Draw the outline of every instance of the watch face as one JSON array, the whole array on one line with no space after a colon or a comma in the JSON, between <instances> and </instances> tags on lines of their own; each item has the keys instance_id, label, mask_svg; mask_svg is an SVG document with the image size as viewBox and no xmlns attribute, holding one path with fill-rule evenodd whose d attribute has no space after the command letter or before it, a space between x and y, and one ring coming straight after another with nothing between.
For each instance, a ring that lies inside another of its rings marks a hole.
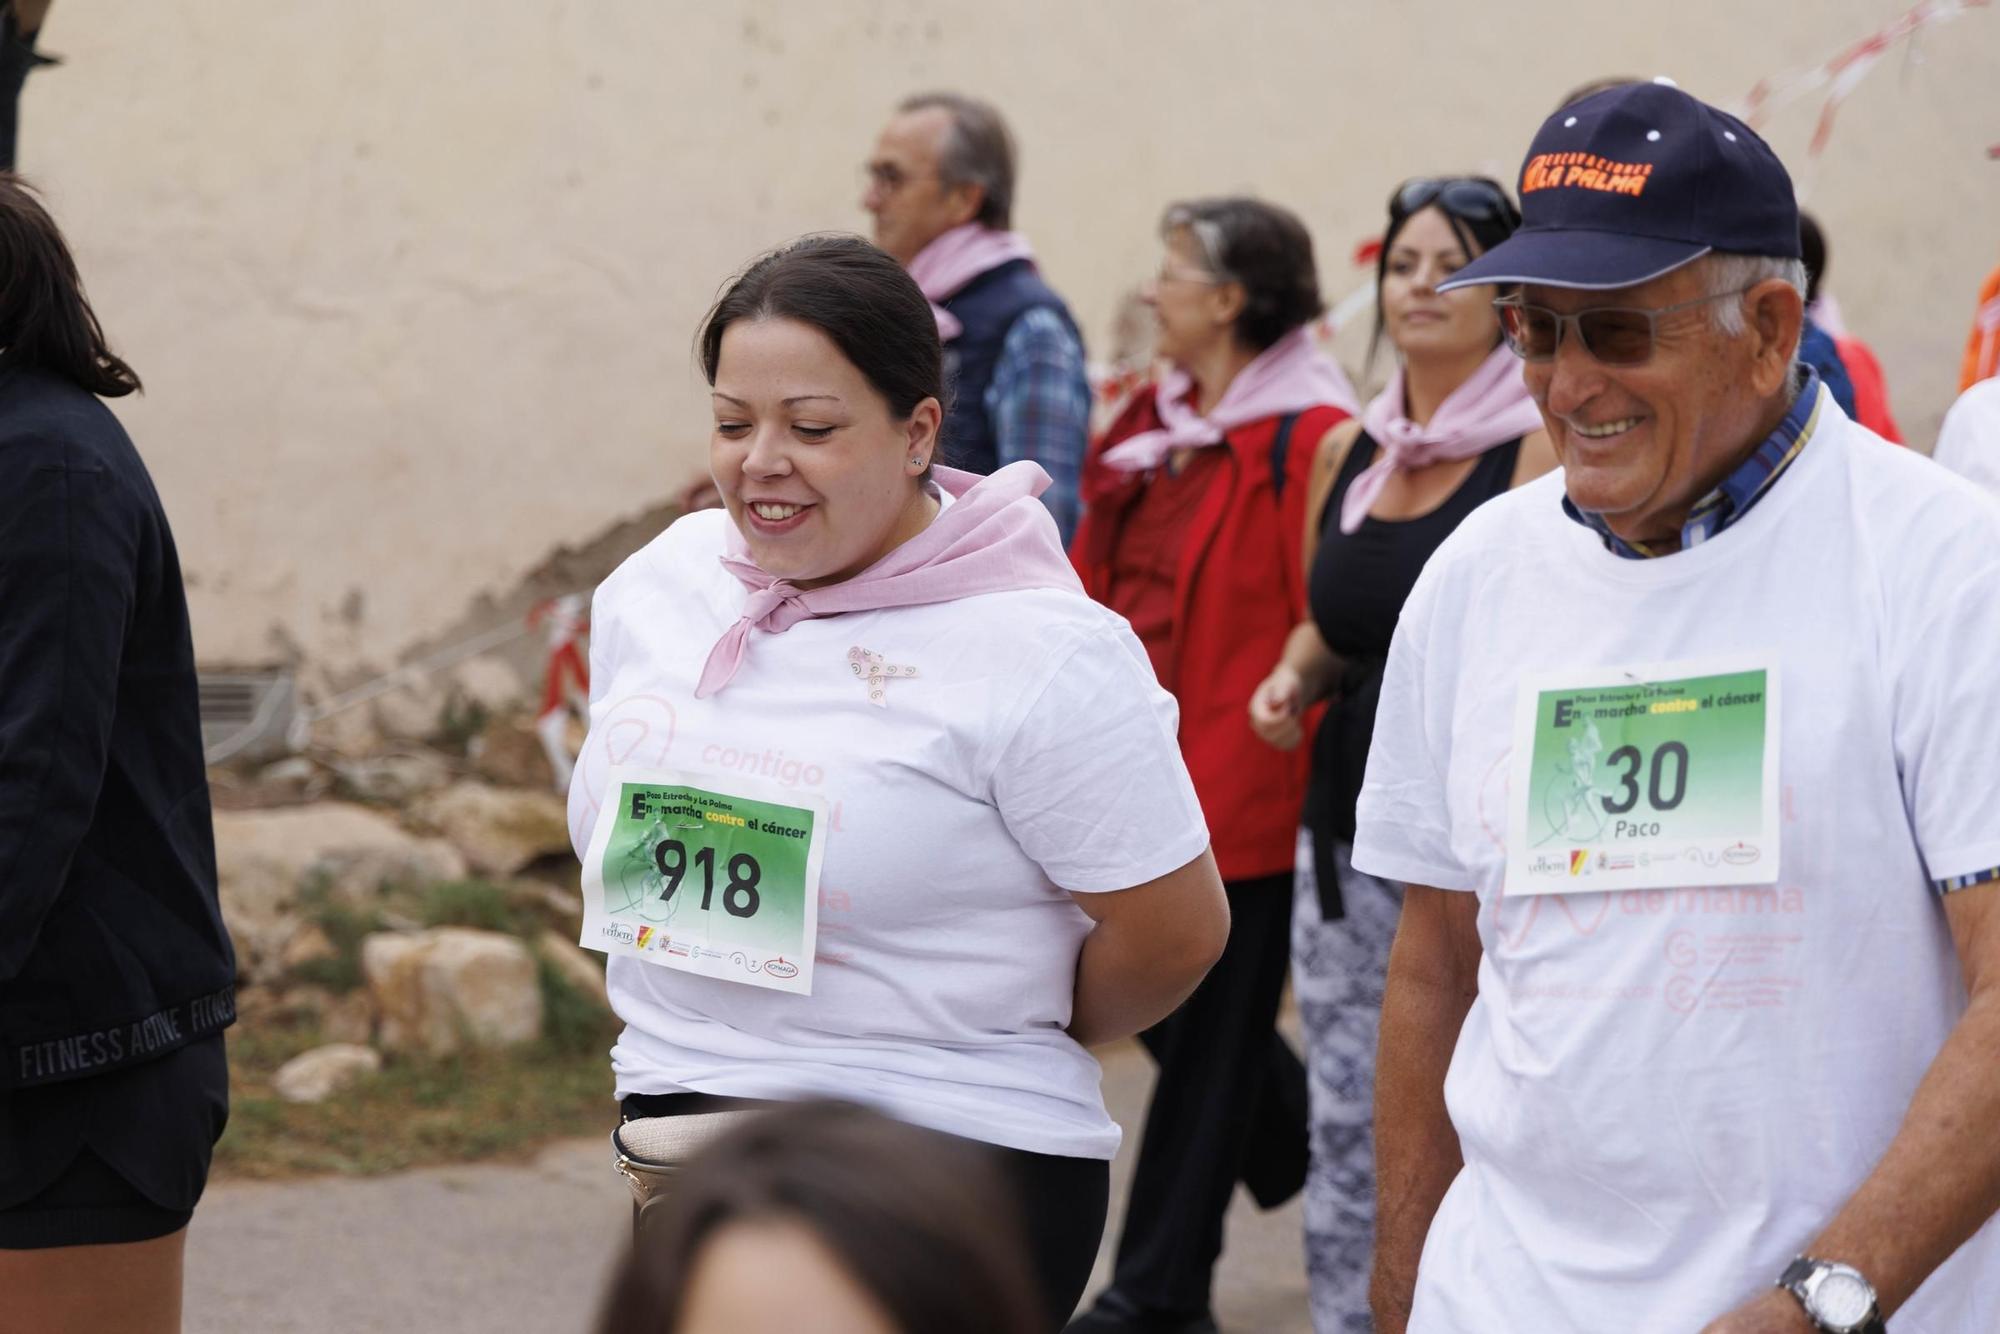
<instances>
[{"instance_id":1,"label":"watch face","mask_svg":"<svg viewBox=\"0 0 2000 1334\"><path fill-rule=\"evenodd\" d=\"M1868 1284L1857 1275L1837 1270L1826 1271L1813 1290L1808 1305L1810 1314L1818 1322L1835 1330L1847 1330L1859 1327L1866 1318L1873 1303L1873 1294Z\"/></svg>"}]
</instances>

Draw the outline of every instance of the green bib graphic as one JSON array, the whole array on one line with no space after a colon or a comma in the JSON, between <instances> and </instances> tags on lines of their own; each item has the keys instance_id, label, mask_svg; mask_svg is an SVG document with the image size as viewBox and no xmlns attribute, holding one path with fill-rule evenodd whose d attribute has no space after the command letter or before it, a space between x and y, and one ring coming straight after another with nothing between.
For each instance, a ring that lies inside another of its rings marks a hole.
<instances>
[{"instance_id":1,"label":"green bib graphic","mask_svg":"<svg viewBox=\"0 0 2000 1334\"><path fill-rule=\"evenodd\" d=\"M1508 895L1773 882L1778 866L1776 670L1768 664L1716 666L1672 664L1651 668L1548 675L1523 684L1517 714L1506 888Z\"/></svg>"},{"instance_id":2,"label":"green bib graphic","mask_svg":"<svg viewBox=\"0 0 2000 1334\"><path fill-rule=\"evenodd\" d=\"M661 966L782 990L809 994L816 930L818 880L825 830L824 801L747 777L641 773L620 769L611 773L585 865L585 947L630 955Z\"/></svg>"}]
</instances>

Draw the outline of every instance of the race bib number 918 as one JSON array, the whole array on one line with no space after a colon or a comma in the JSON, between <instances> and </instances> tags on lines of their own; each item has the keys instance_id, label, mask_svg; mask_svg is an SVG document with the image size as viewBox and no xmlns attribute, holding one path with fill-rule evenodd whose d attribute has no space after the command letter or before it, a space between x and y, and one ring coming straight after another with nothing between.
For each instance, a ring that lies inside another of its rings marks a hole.
<instances>
[{"instance_id":1,"label":"race bib number 918","mask_svg":"<svg viewBox=\"0 0 2000 1334\"><path fill-rule=\"evenodd\" d=\"M583 946L686 972L800 994L810 994L816 944L818 887L826 823L823 800L745 776L718 777L618 768L611 772L585 864Z\"/></svg>"},{"instance_id":2,"label":"race bib number 918","mask_svg":"<svg viewBox=\"0 0 2000 1334\"><path fill-rule=\"evenodd\" d=\"M1744 660L1549 674L1523 682L1518 702L1505 893L1513 895L1770 883L1778 877L1778 706L1775 661Z\"/></svg>"}]
</instances>

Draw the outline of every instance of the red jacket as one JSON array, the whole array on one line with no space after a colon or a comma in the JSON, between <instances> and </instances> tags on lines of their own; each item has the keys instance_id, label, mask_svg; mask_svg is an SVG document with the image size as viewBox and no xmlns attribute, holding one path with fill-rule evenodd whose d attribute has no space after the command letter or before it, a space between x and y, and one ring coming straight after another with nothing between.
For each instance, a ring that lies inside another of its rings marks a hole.
<instances>
[{"instance_id":1,"label":"red jacket","mask_svg":"<svg viewBox=\"0 0 2000 1334\"><path fill-rule=\"evenodd\" d=\"M1177 573L1171 654L1160 682L1180 703L1180 744L1210 830L1214 854L1225 881L1291 872L1309 767L1310 743L1287 753L1272 749L1252 732L1247 709L1251 693L1278 661L1288 635L1306 612L1301 540L1308 487L1318 444L1348 414L1330 405L1300 413L1285 449L1282 490L1272 484L1278 417L1238 427L1225 441L1229 459L1192 519ZM1106 468L1100 460L1107 447L1161 424L1151 393L1141 393L1093 445L1085 464L1081 488L1086 507L1071 552L1086 589L1099 601L1108 601L1110 554L1125 515L1147 478Z\"/></svg>"},{"instance_id":2,"label":"red jacket","mask_svg":"<svg viewBox=\"0 0 2000 1334\"><path fill-rule=\"evenodd\" d=\"M1859 339L1851 336L1834 337L1835 351L1847 371L1854 390L1856 406L1855 420L1892 443L1900 444L1904 442L1890 409L1883 372L1871 349Z\"/></svg>"}]
</instances>

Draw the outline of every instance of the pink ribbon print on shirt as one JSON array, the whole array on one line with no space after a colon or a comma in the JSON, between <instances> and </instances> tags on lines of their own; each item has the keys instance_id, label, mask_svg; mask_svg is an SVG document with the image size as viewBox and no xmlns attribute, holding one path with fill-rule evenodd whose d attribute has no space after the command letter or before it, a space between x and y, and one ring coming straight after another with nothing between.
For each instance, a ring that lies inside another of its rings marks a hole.
<instances>
[{"instance_id":1,"label":"pink ribbon print on shirt","mask_svg":"<svg viewBox=\"0 0 2000 1334\"><path fill-rule=\"evenodd\" d=\"M910 678L919 675L915 666L888 664L883 655L856 646L849 649L847 659L850 669L856 677L862 679L868 688L870 703L879 708L886 708L885 689L888 681L897 678Z\"/></svg>"}]
</instances>

